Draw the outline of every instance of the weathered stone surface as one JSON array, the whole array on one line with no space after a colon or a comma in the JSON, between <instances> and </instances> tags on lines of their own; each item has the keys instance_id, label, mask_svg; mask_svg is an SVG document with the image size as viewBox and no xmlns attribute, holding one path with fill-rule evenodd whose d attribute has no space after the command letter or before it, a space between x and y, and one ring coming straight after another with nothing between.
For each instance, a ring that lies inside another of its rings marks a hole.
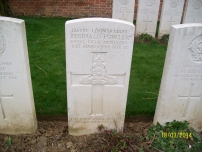
<instances>
[{"instance_id":1,"label":"weathered stone surface","mask_svg":"<svg viewBox=\"0 0 202 152\"><path fill-rule=\"evenodd\" d=\"M126 21L133 23L134 17L134 16L135 0L114 0L113 3L112 18L117 19L123 20Z\"/></svg>"},{"instance_id":2,"label":"weathered stone surface","mask_svg":"<svg viewBox=\"0 0 202 152\"><path fill-rule=\"evenodd\" d=\"M183 19L183 23L202 23L202 1L200 0L187 0L186 5L185 11Z\"/></svg>"},{"instance_id":3,"label":"weathered stone surface","mask_svg":"<svg viewBox=\"0 0 202 152\"><path fill-rule=\"evenodd\" d=\"M202 131L202 111L201 113L202 105L202 24L189 24L173 25L171 31L163 73L159 95L154 119L154 123L166 124L166 122L170 122L174 120L182 121L187 120L193 128L198 131Z\"/></svg>"},{"instance_id":4,"label":"weathered stone surface","mask_svg":"<svg viewBox=\"0 0 202 152\"><path fill-rule=\"evenodd\" d=\"M66 54L67 86L68 108L68 117L69 133L72 135L80 135L93 133L97 132L97 127L102 124L109 129L117 129L118 131L122 131L124 123L126 105L130 70L132 55L134 36L134 25L131 23L115 19L95 18L90 18L88 19L82 19L67 21L65 26L66 32Z\"/></svg>"},{"instance_id":5,"label":"weathered stone surface","mask_svg":"<svg viewBox=\"0 0 202 152\"><path fill-rule=\"evenodd\" d=\"M154 38L155 36L157 23L158 15L159 10L160 0L142 0L138 1L137 19L136 22L136 33L135 35L137 36L143 33L146 33L152 35Z\"/></svg>"},{"instance_id":6,"label":"weathered stone surface","mask_svg":"<svg viewBox=\"0 0 202 152\"><path fill-rule=\"evenodd\" d=\"M169 34L170 32L171 26L173 25L180 24L181 21L183 8L184 4L184 0L164 0L163 2L161 14L159 29L158 36L159 40L164 34Z\"/></svg>"},{"instance_id":7,"label":"weathered stone surface","mask_svg":"<svg viewBox=\"0 0 202 152\"><path fill-rule=\"evenodd\" d=\"M24 21L19 19L4 17L0 17L0 133L12 134L31 133L36 131L37 125L35 110L30 73L28 54L27 47L25 27Z\"/></svg>"}]
</instances>

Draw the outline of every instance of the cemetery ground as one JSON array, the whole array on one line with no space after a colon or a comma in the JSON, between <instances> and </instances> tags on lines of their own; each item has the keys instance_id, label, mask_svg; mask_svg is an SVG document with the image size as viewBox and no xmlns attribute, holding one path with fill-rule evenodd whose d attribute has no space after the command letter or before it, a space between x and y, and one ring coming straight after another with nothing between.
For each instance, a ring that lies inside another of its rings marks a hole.
<instances>
[{"instance_id":1,"label":"cemetery ground","mask_svg":"<svg viewBox=\"0 0 202 152\"><path fill-rule=\"evenodd\" d=\"M153 116L144 116L126 117L124 126L123 135L115 131L106 131L103 125L98 126L98 133L89 135L77 136L72 136L68 134L67 126L68 124L66 115L61 115L59 116L38 116L38 128L36 132L32 134L22 135L6 135L0 134L0 152L47 152L96 152L109 152L107 151L118 152L120 151L125 152L153 152L166 151L171 152L176 151L189 151L198 152L202 151L202 147L201 143L200 138L202 138L202 132L198 134L189 130L186 123L173 122L169 124L165 127L159 125L152 127ZM177 133L177 130L181 130L183 132L178 132L178 137L175 137L175 133ZM187 147L192 145L192 150Z\"/></svg>"},{"instance_id":2,"label":"cemetery ground","mask_svg":"<svg viewBox=\"0 0 202 152\"><path fill-rule=\"evenodd\" d=\"M157 125L149 130L152 124L163 68L167 45L156 40L153 40L149 43L143 43L135 42L134 47L131 70L126 113L126 117L124 127L124 133L120 134L115 131L105 131L106 126L98 125L98 131L101 134L96 134L80 136L72 136L68 134L67 121L67 97L66 93L65 44L65 23L67 19L55 18L24 18L26 27L31 73L34 96L36 110L38 121L38 128L35 133L28 135L6 135L0 134L0 151L55 151L112 151L177 151L183 151L187 150L189 145L195 146L195 151L202 151L201 140L202 133L197 134L189 130L186 123L179 123L175 122L171 124L166 128ZM190 136L181 138L167 138L164 133L177 133L177 131L181 131ZM152 144L157 144L156 148L151 149ZM143 37L143 39L149 39L149 37Z\"/></svg>"}]
</instances>

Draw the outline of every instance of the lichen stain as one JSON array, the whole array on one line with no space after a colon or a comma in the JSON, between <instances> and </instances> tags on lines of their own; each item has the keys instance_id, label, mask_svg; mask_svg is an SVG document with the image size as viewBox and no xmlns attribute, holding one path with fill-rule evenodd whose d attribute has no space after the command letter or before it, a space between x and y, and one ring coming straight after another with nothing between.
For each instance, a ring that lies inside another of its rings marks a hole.
<instances>
[{"instance_id":1,"label":"lichen stain","mask_svg":"<svg viewBox=\"0 0 202 152\"><path fill-rule=\"evenodd\" d=\"M82 135L85 131L86 129L87 131L87 128L82 126L80 127L73 127L69 126L69 134L72 135ZM87 135L87 132L86 133Z\"/></svg>"},{"instance_id":2,"label":"lichen stain","mask_svg":"<svg viewBox=\"0 0 202 152\"><path fill-rule=\"evenodd\" d=\"M37 127L37 122L33 120L35 119L33 117L32 120L29 116L30 119L26 119L25 121L24 116L24 115L22 116L17 114L11 118L3 120L4 121L0 120L3 122L4 122L4 123L0 125L0 133L9 134L15 135L20 134L34 133L36 131ZM14 121L8 121L10 120L16 120Z\"/></svg>"}]
</instances>

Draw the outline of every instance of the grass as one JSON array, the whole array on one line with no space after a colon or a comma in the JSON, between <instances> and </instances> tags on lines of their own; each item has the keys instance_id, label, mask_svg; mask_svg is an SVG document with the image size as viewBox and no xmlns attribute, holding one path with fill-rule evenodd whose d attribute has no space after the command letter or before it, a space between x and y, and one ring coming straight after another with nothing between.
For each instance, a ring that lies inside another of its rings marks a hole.
<instances>
[{"instance_id":1,"label":"grass","mask_svg":"<svg viewBox=\"0 0 202 152\"><path fill-rule=\"evenodd\" d=\"M26 24L27 37L29 53L30 66L31 70L32 81L35 103L37 115L52 115L67 114L67 105L66 80L65 57L65 28L64 26L67 19L61 18L41 18L21 17L21 19L24 19ZM135 43L134 48L131 72L129 88L127 106L126 115L153 115L155 110L156 103L161 79L165 56L167 46L162 44L147 44Z\"/></svg>"},{"instance_id":2,"label":"grass","mask_svg":"<svg viewBox=\"0 0 202 152\"><path fill-rule=\"evenodd\" d=\"M24 18L26 25L27 37L29 52L30 64L32 79L33 89L35 101L36 111L38 115L47 115L66 114L67 105L66 100L67 100L66 89L66 80L65 57L65 43L64 24L67 19L47 18Z\"/></svg>"},{"instance_id":3,"label":"grass","mask_svg":"<svg viewBox=\"0 0 202 152\"><path fill-rule=\"evenodd\" d=\"M127 110L126 114L129 115L153 115L155 110L160 84L163 69L164 61L166 50L167 45L155 44L145 44L135 43L134 45L134 49L132 63L130 78L128 97L127 106Z\"/></svg>"}]
</instances>

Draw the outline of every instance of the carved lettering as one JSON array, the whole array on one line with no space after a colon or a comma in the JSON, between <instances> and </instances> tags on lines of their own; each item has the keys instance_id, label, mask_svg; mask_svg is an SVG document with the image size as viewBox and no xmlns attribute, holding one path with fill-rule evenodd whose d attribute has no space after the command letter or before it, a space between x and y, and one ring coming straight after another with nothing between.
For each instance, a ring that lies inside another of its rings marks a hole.
<instances>
[{"instance_id":1,"label":"carved lettering","mask_svg":"<svg viewBox=\"0 0 202 152\"><path fill-rule=\"evenodd\" d=\"M17 79L17 75L16 77L14 73L9 71L9 70L12 65L12 63L10 62L0 62L0 79Z\"/></svg>"},{"instance_id":2,"label":"carved lettering","mask_svg":"<svg viewBox=\"0 0 202 152\"><path fill-rule=\"evenodd\" d=\"M126 30L104 29L106 28L96 28L94 29L73 29L72 28L70 44L71 42L71 48L78 49L84 48L85 49L113 49L122 50L127 49L128 41L133 39L133 35L127 35L128 31Z\"/></svg>"},{"instance_id":3,"label":"carved lettering","mask_svg":"<svg viewBox=\"0 0 202 152\"><path fill-rule=\"evenodd\" d=\"M74 123L90 123L95 124L93 123L99 124L110 123L114 123L114 121L120 121L125 119L122 118L118 119L120 118L116 118L110 117L112 118L108 118L100 117L102 118L98 117L94 117L90 118L69 118L69 122Z\"/></svg>"},{"instance_id":4,"label":"carved lettering","mask_svg":"<svg viewBox=\"0 0 202 152\"><path fill-rule=\"evenodd\" d=\"M129 1L130 0L118 0L120 1L122 5L127 5Z\"/></svg>"},{"instance_id":5,"label":"carved lettering","mask_svg":"<svg viewBox=\"0 0 202 152\"><path fill-rule=\"evenodd\" d=\"M174 78L179 78L180 81L202 81L202 65L184 65L181 70L180 73L181 74L172 74L171 77Z\"/></svg>"}]
</instances>

